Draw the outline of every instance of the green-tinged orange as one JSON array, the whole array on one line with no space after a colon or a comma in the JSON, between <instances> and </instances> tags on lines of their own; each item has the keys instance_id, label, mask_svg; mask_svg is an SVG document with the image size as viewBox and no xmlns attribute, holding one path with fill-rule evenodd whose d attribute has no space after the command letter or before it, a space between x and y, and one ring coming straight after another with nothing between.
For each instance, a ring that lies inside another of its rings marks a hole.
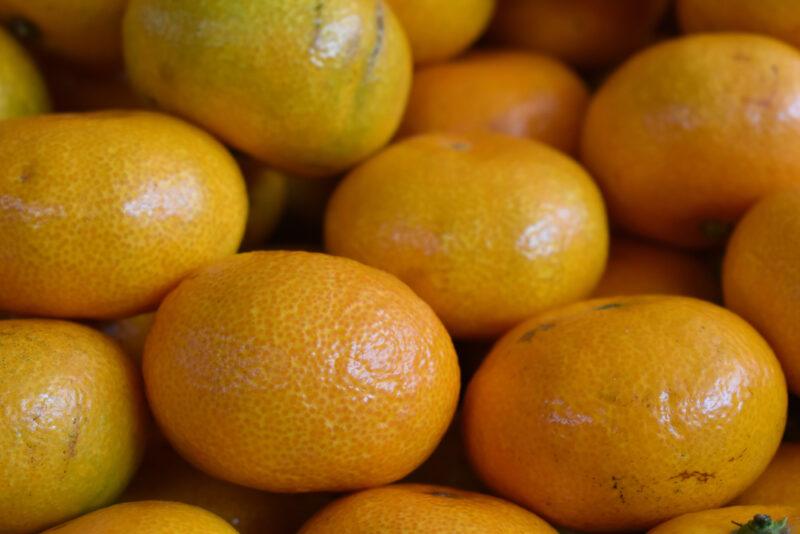
<instances>
[{"instance_id":1,"label":"green-tinged orange","mask_svg":"<svg viewBox=\"0 0 800 534\"><path fill-rule=\"evenodd\" d=\"M38 68L26 51L10 36L0 27L0 120L16 117L49 112L50 105L46 87Z\"/></svg>"}]
</instances>

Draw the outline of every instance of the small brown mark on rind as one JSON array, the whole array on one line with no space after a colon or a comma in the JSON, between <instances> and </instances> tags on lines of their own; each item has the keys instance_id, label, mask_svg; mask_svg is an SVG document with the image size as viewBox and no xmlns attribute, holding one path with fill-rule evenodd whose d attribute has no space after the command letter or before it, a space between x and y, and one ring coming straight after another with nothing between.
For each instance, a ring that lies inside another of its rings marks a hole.
<instances>
[{"instance_id":1,"label":"small brown mark on rind","mask_svg":"<svg viewBox=\"0 0 800 534\"><path fill-rule=\"evenodd\" d=\"M550 330L555 327L555 323L544 323L526 332L518 339L518 343L525 343L529 342L540 332L545 332Z\"/></svg>"},{"instance_id":2,"label":"small brown mark on rind","mask_svg":"<svg viewBox=\"0 0 800 534\"><path fill-rule=\"evenodd\" d=\"M716 477L714 473L710 473L698 471L685 471L670 478L670 480L685 481L690 479L694 479L700 483L705 483Z\"/></svg>"},{"instance_id":3,"label":"small brown mark on rind","mask_svg":"<svg viewBox=\"0 0 800 534\"><path fill-rule=\"evenodd\" d=\"M747 451L747 449L746 447L743 451L736 456L729 458L728 461L730 463L734 462L740 459L744 456Z\"/></svg>"},{"instance_id":4,"label":"small brown mark on rind","mask_svg":"<svg viewBox=\"0 0 800 534\"><path fill-rule=\"evenodd\" d=\"M620 308L624 306L624 304L617 302L611 302L613 303L609 303L594 307L593 310L597 311L601 311L613 309Z\"/></svg>"},{"instance_id":5,"label":"small brown mark on rind","mask_svg":"<svg viewBox=\"0 0 800 534\"><path fill-rule=\"evenodd\" d=\"M612 489L616 491L618 495L619 500L624 504L626 503L625 497L621 485L621 478L614 476L611 477L612 483Z\"/></svg>"}]
</instances>

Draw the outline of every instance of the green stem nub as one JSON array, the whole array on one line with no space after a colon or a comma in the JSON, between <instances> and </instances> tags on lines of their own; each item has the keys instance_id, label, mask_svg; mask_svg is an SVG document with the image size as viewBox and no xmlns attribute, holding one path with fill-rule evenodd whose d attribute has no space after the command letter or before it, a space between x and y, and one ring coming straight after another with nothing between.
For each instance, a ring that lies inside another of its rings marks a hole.
<instances>
[{"instance_id":1,"label":"green stem nub","mask_svg":"<svg viewBox=\"0 0 800 534\"><path fill-rule=\"evenodd\" d=\"M774 521L771 517L765 514L756 514L751 521L744 525L734 522L739 528L732 534L789 534L788 523L788 518L784 518L778 521Z\"/></svg>"}]
</instances>

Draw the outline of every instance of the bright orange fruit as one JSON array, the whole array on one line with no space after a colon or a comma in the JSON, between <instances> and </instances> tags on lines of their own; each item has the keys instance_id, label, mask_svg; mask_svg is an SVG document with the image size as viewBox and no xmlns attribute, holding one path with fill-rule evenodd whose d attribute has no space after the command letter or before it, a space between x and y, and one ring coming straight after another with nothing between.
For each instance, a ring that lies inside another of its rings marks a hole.
<instances>
[{"instance_id":1,"label":"bright orange fruit","mask_svg":"<svg viewBox=\"0 0 800 534\"><path fill-rule=\"evenodd\" d=\"M647 534L787 534L800 528L800 509L796 506L735 506L724 508L692 513L683 515L666 522L650 530ZM780 522L785 519L788 530L777 527L776 522ZM760 519L755 516L765 516Z\"/></svg>"}]
</instances>

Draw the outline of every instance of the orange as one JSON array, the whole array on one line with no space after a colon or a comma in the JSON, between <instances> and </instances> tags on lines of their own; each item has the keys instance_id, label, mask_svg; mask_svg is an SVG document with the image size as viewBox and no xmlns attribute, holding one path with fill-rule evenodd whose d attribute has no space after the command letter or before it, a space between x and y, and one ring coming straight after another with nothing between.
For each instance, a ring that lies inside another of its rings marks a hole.
<instances>
[{"instance_id":1,"label":"orange","mask_svg":"<svg viewBox=\"0 0 800 534\"><path fill-rule=\"evenodd\" d=\"M133 85L168 110L187 117L235 147L279 169L312 176L332 175L353 165L384 145L392 136L401 119L410 85L412 62L406 36L393 13L384 1L360 0L329 0L325 2L299 2L295 0L209 0L197 3L180 0L130 0L124 26L125 57Z\"/></svg>"},{"instance_id":2,"label":"orange","mask_svg":"<svg viewBox=\"0 0 800 534\"><path fill-rule=\"evenodd\" d=\"M450 0L387 0L397 15L405 30L410 42L414 59L419 64L445 60L455 56L469 47L483 32L488 24L494 9L496 0L461 0L457 2Z\"/></svg>"},{"instance_id":3,"label":"orange","mask_svg":"<svg viewBox=\"0 0 800 534\"><path fill-rule=\"evenodd\" d=\"M688 32L731 31L741 31L762 33L774 36L796 46L800 46L800 3L783 0L761 0L757 2L750 0L678 0L677 6L681 27Z\"/></svg>"},{"instance_id":4,"label":"orange","mask_svg":"<svg viewBox=\"0 0 800 534\"><path fill-rule=\"evenodd\" d=\"M666 10L669 0L500 0L491 31L492 36L500 42L516 46L524 46L550 54L581 67L598 68L621 59L653 38L654 30Z\"/></svg>"},{"instance_id":5,"label":"orange","mask_svg":"<svg viewBox=\"0 0 800 534\"><path fill-rule=\"evenodd\" d=\"M49 99L43 79L32 59L22 47L2 29L0 29L0 120L16 117L44 113L49 110Z\"/></svg>"},{"instance_id":6,"label":"orange","mask_svg":"<svg viewBox=\"0 0 800 534\"><path fill-rule=\"evenodd\" d=\"M473 53L452 62L431 66L418 70L415 75L408 107L401 128L402 135L436 132L470 133L480 131L491 131L519 137L528 137L539 140L567 152L574 152L577 148L580 128L588 99L586 86L575 73L557 60L541 55L516 51L483 51Z\"/></svg>"},{"instance_id":7,"label":"orange","mask_svg":"<svg viewBox=\"0 0 800 534\"><path fill-rule=\"evenodd\" d=\"M535 515L515 505L493 497L442 486L401 484L367 490L341 499L329 505L317 514L300 530L300 534L408 534L417 533L434 534L467 533L483 534L494 532L506 534L557 534L556 530Z\"/></svg>"},{"instance_id":8,"label":"orange","mask_svg":"<svg viewBox=\"0 0 800 534\"><path fill-rule=\"evenodd\" d=\"M608 264L605 272L594 292L595 297L644 294L669 294L689 296L712 301L719 300L721 292L719 280L706 260L698 256L662 245L628 237L614 236L611 240Z\"/></svg>"},{"instance_id":9,"label":"orange","mask_svg":"<svg viewBox=\"0 0 800 534\"><path fill-rule=\"evenodd\" d=\"M288 179L287 175L253 161L245 161L243 167L248 189L249 207L248 218L242 247L249 250L263 248L267 240L271 237L278 225L284 213L286 207L288 191Z\"/></svg>"},{"instance_id":10,"label":"orange","mask_svg":"<svg viewBox=\"0 0 800 534\"><path fill-rule=\"evenodd\" d=\"M225 148L201 130L168 116L141 112L108 112L91 114L36 116L0 122L0 280L0 308L14 313L62 317L113 318L133 315L151 308L188 272L213 260L235 252L243 232L247 209L245 187L238 167Z\"/></svg>"},{"instance_id":11,"label":"orange","mask_svg":"<svg viewBox=\"0 0 800 534\"><path fill-rule=\"evenodd\" d=\"M787 519L786 525L793 531L800 528L800 508L780 506L736 506L687 514L668 521L649 531L647 534L788 534L789 530L780 528L777 523ZM765 517L755 518L760 515Z\"/></svg>"},{"instance_id":12,"label":"orange","mask_svg":"<svg viewBox=\"0 0 800 534\"><path fill-rule=\"evenodd\" d=\"M430 304L454 336L473 338L496 336L538 311L589 295L603 271L607 251L607 228L602 198L588 174L573 160L542 144L533 141L488 134L430 134L410 138L392 146L352 171L337 188L327 210L325 229L326 248L332 253L352 258L395 274Z\"/></svg>"},{"instance_id":13,"label":"orange","mask_svg":"<svg viewBox=\"0 0 800 534\"><path fill-rule=\"evenodd\" d=\"M598 532L640 530L683 513L724 505L751 484L766 467L778 447L786 421L787 394L781 369L769 346L748 323L721 307L688 297L635 296L582 302L541 314L513 329L497 343L468 386L464 408L465 436L468 452L479 475L496 492L565 527Z\"/></svg>"},{"instance_id":14,"label":"orange","mask_svg":"<svg viewBox=\"0 0 800 534\"><path fill-rule=\"evenodd\" d=\"M346 259L301 252L255 252L223 260L185 279L162 303L144 349L144 375L152 410L168 439L185 458L209 474L242 485L275 492L335 491L356 489L389 483L407 475L430 455L450 423L459 394L458 360L448 335L429 307L392 276Z\"/></svg>"},{"instance_id":15,"label":"orange","mask_svg":"<svg viewBox=\"0 0 800 534\"><path fill-rule=\"evenodd\" d=\"M154 313L146 313L110 322L99 325L101 331L115 340L129 357L140 363L141 361L146 337L151 327L154 320Z\"/></svg>"},{"instance_id":16,"label":"orange","mask_svg":"<svg viewBox=\"0 0 800 534\"><path fill-rule=\"evenodd\" d=\"M800 506L800 486L797 482L800 477L800 444L785 442L781 446L770 464L758 479L743 493L734 501L738 504L747 505L780 504Z\"/></svg>"},{"instance_id":17,"label":"orange","mask_svg":"<svg viewBox=\"0 0 800 534\"><path fill-rule=\"evenodd\" d=\"M46 531L46 533L63 534L231 534L236 534L236 530L219 517L203 509L179 503L160 501L143 501L139 502L119 504L91 513L65 524Z\"/></svg>"},{"instance_id":18,"label":"orange","mask_svg":"<svg viewBox=\"0 0 800 534\"><path fill-rule=\"evenodd\" d=\"M723 242L726 228L740 217L759 197L788 184L800 183L800 155L795 149L800 129L800 51L771 38L746 34L705 34L671 40L644 51L627 62L606 81L590 104L583 136L583 159L604 191L612 218L622 227L634 233L682 246L705 247Z\"/></svg>"},{"instance_id":19,"label":"orange","mask_svg":"<svg viewBox=\"0 0 800 534\"><path fill-rule=\"evenodd\" d=\"M40 320L0 320L0 459L0 532L9 533L37 532L48 526L110 503L124 488L135 471L143 449L145 412L139 378L134 366L111 340L90 328L65 322Z\"/></svg>"},{"instance_id":20,"label":"orange","mask_svg":"<svg viewBox=\"0 0 800 534\"><path fill-rule=\"evenodd\" d=\"M800 260L800 190L792 190L771 195L760 202L748 212L737 227L729 242L723 265L723 291L726 305L746 319L762 333L774 349L783 366L791 391L800 395L800 333L797 328L800 317L800 302L797 295L800 290L800 274L797 267Z\"/></svg>"},{"instance_id":21,"label":"orange","mask_svg":"<svg viewBox=\"0 0 800 534\"><path fill-rule=\"evenodd\" d=\"M0 20L12 28L19 37L48 52L78 62L95 66L103 66L117 62L121 59L121 23L127 0L73 0L65 1L39 0L0 0Z\"/></svg>"}]
</instances>

